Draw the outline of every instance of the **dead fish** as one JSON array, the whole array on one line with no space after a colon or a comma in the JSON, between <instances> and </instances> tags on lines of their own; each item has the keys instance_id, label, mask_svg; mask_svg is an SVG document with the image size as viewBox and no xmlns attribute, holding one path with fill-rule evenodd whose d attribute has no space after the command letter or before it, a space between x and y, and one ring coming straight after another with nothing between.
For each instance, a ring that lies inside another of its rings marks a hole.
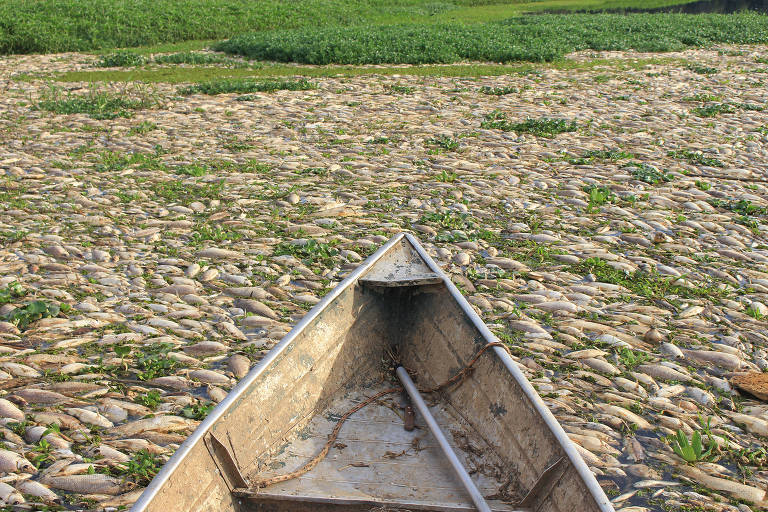
<instances>
[{"instance_id":1,"label":"dead fish","mask_svg":"<svg viewBox=\"0 0 768 512\"><path fill-rule=\"evenodd\" d=\"M4 505L9 505L20 504L25 502L25 500L21 494L13 487L6 483L0 481L0 502Z\"/></svg>"},{"instance_id":2,"label":"dead fish","mask_svg":"<svg viewBox=\"0 0 768 512\"><path fill-rule=\"evenodd\" d=\"M5 427L0 427L0 438L8 442L21 446L23 446L25 443L24 439L23 439L11 430Z\"/></svg>"},{"instance_id":3,"label":"dead fish","mask_svg":"<svg viewBox=\"0 0 768 512\"><path fill-rule=\"evenodd\" d=\"M71 447L71 443L64 439L59 435L53 432L51 432L49 428L41 426L35 426L33 427L27 427L26 430L25 437L29 443L37 443L42 439L49 443L51 447L57 450L69 450Z\"/></svg>"},{"instance_id":4,"label":"dead fish","mask_svg":"<svg viewBox=\"0 0 768 512\"><path fill-rule=\"evenodd\" d=\"M0 398L0 417L5 418L9 418L18 421L23 421L25 417L24 413L15 405L11 402L5 399Z\"/></svg>"},{"instance_id":5,"label":"dead fish","mask_svg":"<svg viewBox=\"0 0 768 512\"><path fill-rule=\"evenodd\" d=\"M98 402L104 405L116 406L127 411L130 414L136 416L143 416L153 413L150 409L146 407L136 403L119 400L112 398L103 398Z\"/></svg>"},{"instance_id":6,"label":"dead fish","mask_svg":"<svg viewBox=\"0 0 768 512\"><path fill-rule=\"evenodd\" d=\"M61 499L56 493L52 491L42 484L33 480L26 480L16 483L16 489L21 492L21 493L39 498L43 501L48 503L57 502Z\"/></svg>"},{"instance_id":7,"label":"dead fish","mask_svg":"<svg viewBox=\"0 0 768 512\"><path fill-rule=\"evenodd\" d=\"M147 431L136 435L136 437L142 438L162 447L168 447L174 449L174 450L186 440L187 436L183 434L168 433Z\"/></svg>"},{"instance_id":8,"label":"dead fish","mask_svg":"<svg viewBox=\"0 0 768 512\"><path fill-rule=\"evenodd\" d=\"M222 374L212 370L201 369L197 370L194 370L189 373L189 378L209 384L224 385L228 385L231 383L229 378Z\"/></svg>"},{"instance_id":9,"label":"dead fish","mask_svg":"<svg viewBox=\"0 0 768 512\"><path fill-rule=\"evenodd\" d=\"M96 412L80 408L66 408L66 412L76 417L82 422L105 428L110 428L114 426L114 424L102 415Z\"/></svg>"},{"instance_id":10,"label":"dead fish","mask_svg":"<svg viewBox=\"0 0 768 512\"><path fill-rule=\"evenodd\" d=\"M645 399L648 395L645 389L637 383L625 378L621 377L615 377L614 380L617 386L625 391L639 395Z\"/></svg>"},{"instance_id":11,"label":"dead fish","mask_svg":"<svg viewBox=\"0 0 768 512\"><path fill-rule=\"evenodd\" d=\"M71 492L83 494L97 494L116 495L126 490L128 486L119 479L106 475L98 473L93 474L62 476L47 476L40 480L41 482L51 487Z\"/></svg>"},{"instance_id":12,"label":"dead fish","mask_svg":"<svg viewBox=\"0 0 768 512\"><path fill-rule=\"evenodd\" d=\"M241 379L249 372L250 368L250 360L246 356L239 354L235 354L228 359L227 364L228 369L236 378Z\"/></svg>"},{"instance_id":13,"label":"dead fish","mask_svg":"<svg viewBox=\"0 0 768 512\"><path fill-rule=\"evenodd\" d=\"M31 414L35 422L47 425L54 424L66 430L78 430L83 428L82 423L72 416L66 414L55 412L36 412Z\"/></svg>"},{"instance_id":14,"label":"dead fish","mask_svg":"<svg viewBox=\"0 0 768 512\"><path fill-rule=\"evenodd\" d=\"M678 486L682 483L672 481L652 480L643 480L633 484L633 487L639 489L654 487L659 487Z\"/></svg>"},{"instance_id":15,"label":"dead fish","mask_svg":"<svg viewBox=\"0 0 768 512\"><path fill-rule=\"evenodd\" d=\"M126 410L116 405L107 403L108 404L102 404L98 406L98 412L108 419L114 423L120 423L124 421L128 418L128 414Z\"/></svg>"},{"instance_id":16,"label":"dead fish","mask_svg":"<svg viewBox=\"0 0 768 512\"><path fill-rule=\"evenodd\" d=\"M127 462L131 460L129 456L112 447L105 444L102 444L90 451L92 455L98 455L97 459L103 459L115 461L120 462Z\"/></svg>"},{"instance_id":17,"label":"dead fish","mask_svg":"<svg viewBox=\"0 0 768 512\"><path fill-rule=\"evenodd\" d=\"M14 452L8 450L0 449L0 472L10 473L19 471L33 474L37 472L37 469L24 457Z\"/></svg>"},{"instance_id":18,"label":"dead fish","mask_svg":"<svg viewBox=\"0 0 768 512\"><path fill-rule=\"evenodd\" d=\"M621 407L605 404L596 404L598 409L600 409L603 413L615 416L635 424L642 429L651 429L652 425L646 420L634 413Z\"/></svg>"},{"instance_id":19,"label":"dead fish","mask_svg":"<svg viewBox=\"0 0 768 512\"><path fill-rule=\"evenodd\" d=\"M7 371L11 374L18 377L40 377L41 373L33 368L29 366L23 364L10 362L0 362L0 367Z\"/></svg>"},{"instance_id":20,"label":"dead fish","mask_svg":"<svg viewBox=\"0 0 768 512\"><path fill-rule=\"evenodd\" d=\"M229 347L221 343L212 341L205 341L186 347L181 348L184 352L193 356L199 356L212 355L228 351Z\"/></svg>"},{"instance_id":21,"label":"dead fish","mask_svg":"<svg viewBox=\"0 0 768 512\"><path fill-rule=\"evenodd\" d=\"M150 380L148 384L166 387L179 390L184 390L192 387L192 383L187 379L183 377L179 376L166 376L162 377L158 377Z\"/></svg>"},{"instance_id":22,"label":"dead fish","mask_svg":"<svg viewBox=\"0 0 768 512\"><path fill-rule=\"evenodd\" d=\"M65 394L82 393L102 389L105 387L101 385L92 383L75 381L65 381L56 383L50 386L50 389L57 392Z\"/></svg>"},{"instance_id":23,"label":"dead fish","mask_svg":"<svg viewBox=\"0 0 768 512\"><path fill-rule=\"evenodd\" d=\"M103 501L100 502L100 506L105 509L110 508L117 508L129 506L136 502L144 490L145 489L141 488L115 497L109 500Z\"/></svg>"},{"instance_id":24,"label":"dead fish","mask_svg":"<svg viewBox=\"0 0 768 512\"><path fill-rule=\"evenodd\" d=\"M725 414L729 415L737 425L744 425L749 432L763 436L768 436L768 421L750 415L733 412L725 412Z\"/></svg>"},{"instance_id":25,"label":"dead fish","mask_svg":"<svg viewBox=\"0 0 768 512\"><path fill-rule=\"evenodd\" d=\"M70 460L64 460L59 464L55 463L45 470L44 474L47 476L65 476L87 474L94 465L91 463L74 463Z\"/></svg>"},{"instance_id":26,"label":"dead fish","mask_svg":"<svg viewBox=\"0 0 768 512\"><path fill-rule=\"evenodd\" d=\"M79 372L83 369L89 366L83 363L75 362L76 363L71 363L64 366L57 371L62 374L71 374Z\"/></svg>"},{"instance_id":27,"label":"dead fish","mask_svg":"<svg viewBox=\"0 0 768 512\"><path fill-rule=\"evenodd\" d=\"M29 403L38 404L59 404L68 402L69 398L59 393L53 391L35 388L28 388L26 389L18 390L14 392L14 395L21 398Z\"/></svg>"},{"instance_id":28,"label":"dead fish","mask_svg":"<svg viewBox=\"0 0 768 512\"><path fill-rule=\"evenodd\" d=\"M113 429L110 433L117 437L127 437L148 431L161 432L170 432L183 430L196 427L197 422L179 416L165 415L139 420L121 425Z\"/></svg>"},{"instance_id":29,"label":"dead fish","mask_svg":"<svg viewBox=\"0 0 768 512\"><path fill-rule=\"evenodd\" d=\"M679 466L678 471L690 479L711 489L727 493L738 499L742 499L763 507L768 505L766 498L766 490L725 479L713 476L706 473L696 468L685 466Z\"/></svg>"},{"instance_id":30,"label":"dead fish","mask_svg":"<svg viewBox=\"0 0 768 512\"><path fill-rule=\"evenodd\" d=\"M167 355L168 358L174 359L188 366L197 366L202 364L201 361L195 358L181 352L168 352Z\"/></svg>"},{"instance_id":31,"label":"dead fish","mask_svg":"<svg viewBox=\"0 0 768 512\"><path fill-rule=\"evenodd\" d=\"M222 401L227 396L227 392L218 387L209 385L207 389L207 394L214 402L218 403Z\"/></svg>"},{"instance_id":32,"label":"dead fish","mask_svg":"<svg viewBox=\"0 0 768 512\"><path fill-rule=\"evenodd\" d=\"M137 439L125 439L110 441L109 440L108 445L116 449L124 450L130 452L136 452L143 450L153 454L163 454L167 452L167 449L161 447L145 439Z\"/></svg>"}]
</instances>

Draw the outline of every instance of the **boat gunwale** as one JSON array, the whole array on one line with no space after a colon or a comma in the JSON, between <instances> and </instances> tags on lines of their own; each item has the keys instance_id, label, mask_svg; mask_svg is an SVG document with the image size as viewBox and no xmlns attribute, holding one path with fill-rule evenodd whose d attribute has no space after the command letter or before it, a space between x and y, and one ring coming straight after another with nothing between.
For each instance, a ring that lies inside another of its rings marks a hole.
<instances>
[{"instance_id":1,"label":"boat gunwale","mask_svg":"<svg viewBox=\"0 0 768 512\"><path fill-rule=\"evenodd\" d=\"M510 355L503 347L496 346L492 349L513 377L557 440L595 500L596 504L604 512L615 512L615 509L602 489L591 471L560 424L524 375ZM405 237L431 269L443 278L444 283L454 299L488 343L499 342L498 338L493 334L454 284L411 234L405 232Z\"/></svg>"},{"instance_id":2,"label":"boat gunwale","mask_svg":"<svg viewBox=\"0 0 768 512\"><path fill-rule=\"evenodd\" d=\"M315 305L249 372L200 424L175 452L154 478L131 508L131 512L143 512L195 445L261 375L305 329L313 321L321 314L332 301L356 283L360 276L374 265L399 242L405 238L430 269L440 277L456 302L487 342L498 342L497 338L485 324L451 280L427 253L416 238L409 233L402 232L395 235L370 256ZM507 351L497 346L493 350L525 394L554 436L571 462L602 512L616 512L589 468L555 417L525 377Z\"/></svg>"}]
</instances>

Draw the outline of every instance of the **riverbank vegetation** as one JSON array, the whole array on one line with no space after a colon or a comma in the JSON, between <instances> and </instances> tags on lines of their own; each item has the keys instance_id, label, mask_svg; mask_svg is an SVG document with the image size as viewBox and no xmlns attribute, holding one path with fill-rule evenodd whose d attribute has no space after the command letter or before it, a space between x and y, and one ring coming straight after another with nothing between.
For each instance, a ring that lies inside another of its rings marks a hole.
<instances>
[{"instance_id":1,"label":"riverbank vegetation","mask_svg":"<svg viewBox=\"0 0 768 512\"><path fill-rule=\"evenodd\" d=\"M279 0L133 0L129 2L105 0L6 0L0 3L0 54L50 53L72 51L91 51L109 48L134 47L204 40L219 40L250 32L342 26L367 26L409 24L417 25L487 23L507 19L529 12L548 10L593 10L640 7L647 8L680 3L685 0L558 0L529 1L497 0L305 0L299 2L286 2Z\"/></svg>"}]
</instances>

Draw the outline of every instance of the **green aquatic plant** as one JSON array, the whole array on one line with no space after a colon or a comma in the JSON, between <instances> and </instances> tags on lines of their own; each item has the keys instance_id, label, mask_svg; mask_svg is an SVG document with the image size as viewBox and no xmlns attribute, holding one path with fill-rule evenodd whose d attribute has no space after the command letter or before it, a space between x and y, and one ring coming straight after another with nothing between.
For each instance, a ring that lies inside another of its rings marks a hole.
<instances>
[{"instance_id":1,"label":"green aquatic plant","mask_svg":"<svg viewBox=\"0 0 768 512\"><path fill-rule=\"evenodd\" d=\"M701 435L699 431L694 431L690 442L684 432L680 429L678 429L675 436L672 437L671 444L673 451L680 457L690 464L697 462L704 461L709 458L715 445L714 441L709 436L709 445L705 451Z\"/></svg>"}]
</instances>

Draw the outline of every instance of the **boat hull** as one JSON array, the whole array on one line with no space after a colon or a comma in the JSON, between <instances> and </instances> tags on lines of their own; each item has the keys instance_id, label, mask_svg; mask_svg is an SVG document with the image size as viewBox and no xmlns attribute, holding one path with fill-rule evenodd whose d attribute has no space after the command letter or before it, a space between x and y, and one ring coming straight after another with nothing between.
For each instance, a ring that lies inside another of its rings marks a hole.
<instances>
[{"instance_id":1,"label":"boat hull","mask_svg":"<svg viewBox=\"0 0 768 512\"><path fill-rule=\"evenodd\" d=\"M388 381L395 363L407 367L421 388L433 387L458 373L487 344L497 340L445 275L410 235L397 235L331 292L258 364L181 447L133 507L135 512L295 510L371 510L381 506L415 510L472 510L469 500L448 499L448 493L429 494L391 485L397 475L380 474L380 488L344 485L342 491L330 486L326 500L313 480L326 473L330 483L352 473L344 466L327 466L339 457L335 453L306 476L256 492L233 494L232 490L269 473L270 464L285 464L284 471L292 470L291 462L280 459L287 450L298 450L302 432L317 432L315 446L328 434L314 419L338 413L341 396L370 394ZM449 431L471 434L471 447L455 441L465 463L475 465L477 479L497 477L494 485L503 491L496 503L499 510L566 511L611 511L612 506L564 432L503 347L493 347L478 359L468 379L435 395L435 407L451 411ZM417 452L413 459L412 479L427 490L431 484ZM397 469L408 477L409 465L404 462ZM426 468L434 474L446 470L437 466ZM374 478L363 470L361 481ZM307 488L316 494L302 497Z\"/></svg>"}]
</instances>

